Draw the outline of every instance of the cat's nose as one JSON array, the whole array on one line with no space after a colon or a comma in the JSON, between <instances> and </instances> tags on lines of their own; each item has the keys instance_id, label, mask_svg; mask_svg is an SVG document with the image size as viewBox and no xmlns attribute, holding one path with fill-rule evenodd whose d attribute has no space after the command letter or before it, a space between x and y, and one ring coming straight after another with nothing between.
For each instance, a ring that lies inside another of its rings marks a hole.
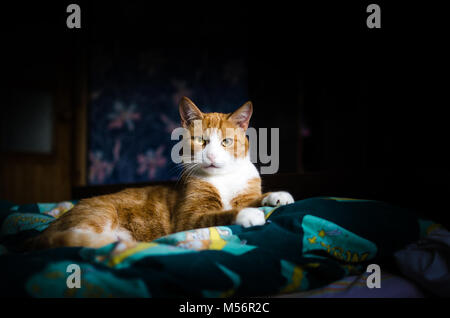
<instances>
[{"instance_id":1,"label":"cat's nose","mask_svg":"<svg viewBox=\"0 0 450 318\"><path fill-rule=\"evenodd\" d=\"M207 156L208 159L212 162L214 162L216 156L213 154L212 153L208 153Z\"/></svg>"}]
</instances>

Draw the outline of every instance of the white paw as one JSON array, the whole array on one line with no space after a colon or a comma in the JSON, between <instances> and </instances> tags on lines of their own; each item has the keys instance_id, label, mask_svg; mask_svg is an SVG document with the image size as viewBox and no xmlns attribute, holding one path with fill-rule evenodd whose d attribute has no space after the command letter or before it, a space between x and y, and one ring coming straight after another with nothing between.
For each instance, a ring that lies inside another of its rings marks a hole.
<instances>
[{"instance_id":1,"label":"white paw","mask_svg":"<svg viewBox=\"0 0 450 318\"><path fill-rule=\"evenodd\" d=\"M252 226L263 225L265 224L265 218L264 213L260 210L256 208L245 208L240 211L237 215L235 223L244 227L248 227Z\"/></svg>"},{"instance_id":2,"label":"white paw","mask_svg":"<svg viewBox=\"0 0 450 318\"><path fill-rule=\"evenodd\" d=\"M265 206L277 206L289 204L294 203L294 199L290 193L284 191L281 191L277 192L273 192L266 196L262 201L262 205Z\"/></svg>"}]
</instances>

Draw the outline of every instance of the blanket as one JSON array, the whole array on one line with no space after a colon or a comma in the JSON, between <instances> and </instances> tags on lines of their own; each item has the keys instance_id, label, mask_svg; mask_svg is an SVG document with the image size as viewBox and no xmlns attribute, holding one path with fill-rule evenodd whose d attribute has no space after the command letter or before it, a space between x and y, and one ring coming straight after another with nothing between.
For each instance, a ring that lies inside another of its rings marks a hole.
<instances>
[{"instance_id":1,"label":"blanket","mask_svg":"<svg viewBox=\"0 0 450 318\"><path fill-rule=\"evenodd\" d=\"M220 226L196 229L172 234L152 241L133 244L117 242L99 248L69 247L22 253L18 249L20 243L44 230L53 220L70 210L76 201L59 203L18 205L4 203L0 213L0 286L8 286L0 290L0 296L51 297L216 297L276 295L317 289L348 276L364 274L369 264L379 264L383 270L384 262L391 260L396 252L439 227L432 221L419 219L409 210L378 201L332 197L315 197L279 207L262 207L267 221L265 225L246 228L236 225Z\"/></svg>"}]
</instances>

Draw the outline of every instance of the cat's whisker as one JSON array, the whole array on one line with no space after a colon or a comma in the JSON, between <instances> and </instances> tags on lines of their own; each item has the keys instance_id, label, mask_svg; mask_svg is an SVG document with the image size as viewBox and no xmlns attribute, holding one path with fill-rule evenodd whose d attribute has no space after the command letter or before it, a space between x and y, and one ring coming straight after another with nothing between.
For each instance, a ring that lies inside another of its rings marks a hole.
<instances>
[{"instance_id":1,"label":"cat's whisker","mask_svg":"<svg viewBox=\"0 0 450 318\"><path fill-rule=\"evenodd\" d=\"M180 172L184 167L179 164L177 164L173 166L169 169L169 173L171 173L175 171Z\"/></svg>"},{"instance_id":2,"label":"cat's whisker","mask_svg":"<svg viewBox=\"0 0 450 318\"><path fill-rule=\"evenodd\" d=\"M181 175L184 176L182 175L187 175L191 173L196 167L196 165L194 164L190 164L192 165L188 165L184 166L184 168Z\"/></svg>"},{"instance_id":3,"label":"cat's whisker","mask_svg":"<svg viewBox=\"0 0 450 318\"><path fill-rule=\"evenodd\" d=\"M198 169L200 166L200 164L198 163L191 163L184 166L184 169L181 174L179 180L184 182L190 178Z\"/></svg>"}]
</instances>

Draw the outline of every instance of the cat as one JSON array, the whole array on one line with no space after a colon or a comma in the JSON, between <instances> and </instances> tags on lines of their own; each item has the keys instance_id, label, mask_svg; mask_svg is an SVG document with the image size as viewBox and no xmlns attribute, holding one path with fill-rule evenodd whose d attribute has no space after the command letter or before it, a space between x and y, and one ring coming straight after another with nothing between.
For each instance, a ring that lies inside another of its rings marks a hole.
<instances>
[{"instance_id":1,"label":"cat","mask_svg":"<svg viewBox=\"0 0 450 318\"><path fill-rule=\"evenodd\" d=\"M70 210L58 218L38 236L31 241L32 250L68 246L81 246L97 248L118 241L135 243L143 241L147 242L172 233L198 228L236 224L246 227L265 225L264 213L257 206L275 206L293 203L295 199L287 192L282 191L262 194L260 176L255 166L250 160L248 139L245 135L253 109L252 102L247 102L231 114L217 113L203 113L188 97L183 97L179 104L179 109L182 125L192 137L183 139L191 148L191 153L183 153L183 171L181 181L175 186L151 186L139 188L129 188L117 193L83 199ZM201 132L195 130L196 124L201 124Z\"/></svg>"}]
</instances>

